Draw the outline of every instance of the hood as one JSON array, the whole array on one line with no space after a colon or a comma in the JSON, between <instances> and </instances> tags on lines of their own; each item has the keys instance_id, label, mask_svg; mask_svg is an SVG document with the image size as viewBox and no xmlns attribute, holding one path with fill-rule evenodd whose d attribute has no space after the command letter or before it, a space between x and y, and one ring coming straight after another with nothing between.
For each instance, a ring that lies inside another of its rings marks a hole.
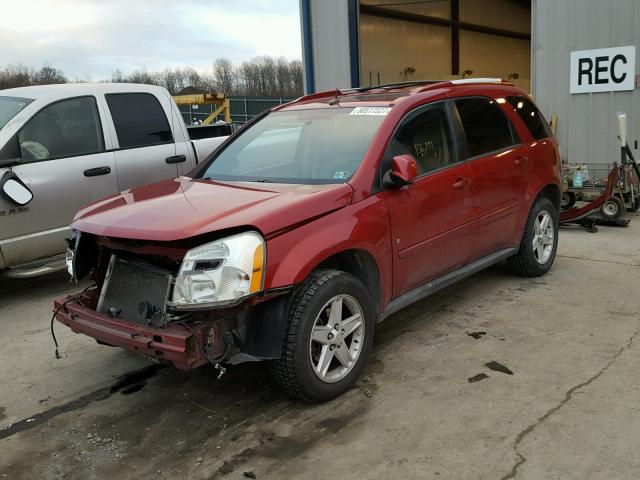
<instances>
[{"instance_id":1,"label":"hood","mask_svg":"<svg viewBox=\"0 0 640 480\"><path fill-rule=\"evenodd\" d=\"M72 225L77 230L103 236L144 240L167 241L182 239L219 230L247 226L256 228L267 235L343 207L351 203L352 187L348 184L314 185L268 184L248 182L219 182L208 180L180 177L174 179L128 190L89 205L78 212Z\"/></svg>"}]
</instances>

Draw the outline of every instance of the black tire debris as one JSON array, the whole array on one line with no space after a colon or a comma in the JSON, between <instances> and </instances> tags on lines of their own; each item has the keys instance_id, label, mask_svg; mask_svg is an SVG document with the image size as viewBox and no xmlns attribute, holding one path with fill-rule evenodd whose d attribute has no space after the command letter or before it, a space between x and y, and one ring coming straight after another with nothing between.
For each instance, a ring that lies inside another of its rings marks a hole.
<instances>
[{"instance_id":1,"label":"black tire debris","mask_svg":"<svg viewBox=\"0 0 640 480\"><path fill-rule=\"evenodd\" d=\"M491 370L503 373L510 375L513 375L514 372L504 365L500 363L495 361L492 361L485 364L485 366Z\"/></svg>"},{"instance_id":2,"label":"black tire debris","mask_svg":"<svg viewBox=\"0 0 640 480\"><path fill-rule=\"evenodd\" d=\"M473 383L478 382L487 378L491 378L486 374L484 373L480 373L472 377L468 378L468 383Z\"/></svg>"}]
</instances>

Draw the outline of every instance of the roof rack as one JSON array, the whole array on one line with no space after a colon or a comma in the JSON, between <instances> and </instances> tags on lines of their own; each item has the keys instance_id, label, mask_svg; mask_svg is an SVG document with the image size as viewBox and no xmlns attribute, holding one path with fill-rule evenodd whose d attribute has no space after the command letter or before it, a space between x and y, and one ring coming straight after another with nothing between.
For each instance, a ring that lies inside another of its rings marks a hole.
<instances>
[{"instance_id":1,"label":"roof rack","mask_svg":"<svg viewBox=\"0 0 640 480\"><path fill-rule=\"evenodd\" d=\"M423 88L417 88L410 93L420 93L429 89L433 86L440 84L460 85L469 84L487 83L498 84L505 84L512 85L512 84L499 78L464 78L466 79L442 80L422 80L399 82L384 84L375 86L350 88L341 90L337 88L333 90L315 93L303 96L289 103L295 103L331 97L339 97L348 94L358 93L381 89L382 90L388 90L396 88L409 87L414 86Z\"/></svg>"},{"instance_id":2,"label":"roof rack","mask_svg":"<svg viewBox=\"0 0 640 480\"><path fill-rule=\"evenodd\" d=\"M351 92L353 91L358 92L362 92L379 89L385 89L400 88L409 86L428 85L443 82L440 80L418 80L414 81L397 82L379 85L375 86L354 88L345 91Z\"/></svg>"},{"instance_id":3,"label":"roof rack","mask_svg":"<svg viewBox=\"0 0 640 480\"><path fill-rule=\"evenodd\" d=\"M452 80L449 82L455 85L463 84L486 83L490 83L499 84L506 83L500 78L466 78L462 79Z\"/></svg>"}]
</instances>

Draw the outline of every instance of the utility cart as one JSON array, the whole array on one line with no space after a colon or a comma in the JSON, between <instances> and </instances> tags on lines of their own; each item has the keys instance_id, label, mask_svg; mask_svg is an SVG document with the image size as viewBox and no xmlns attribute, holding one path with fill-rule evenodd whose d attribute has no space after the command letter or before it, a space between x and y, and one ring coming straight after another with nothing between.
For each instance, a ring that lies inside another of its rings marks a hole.
<instances>
[{"instance_id":1,"label":"utility cart","mask_svg":"<svg viewBox=\"0 0 640 480\"><path fill-rule=\"evenodd\" d=\"M618 225L628 225L630 221L625 215L625 211L633 212L640 208L640 169L627 143L626 128L626 113L618 112L621 163L608 164L570 165L563 165L564 186L561 206L560 223L576 223L584 225L592 232L597 231L596 223L604 223ZM576 206L579 201L580 205Z\"/></svg>"},{"instance_id":2,"label":"utility cart","mask_svg":"<svg viewBox=\"0 0 640 480\"><path fill-rule=\"evenodd\" d=\"M586 169L581 165L564 165L562 173L568 187L563 194L561 206L562 210L569 210L578 202L590 203L607 192L609 174L614 168L618 169L618 180L611 190L607 201L602 204L601 213L606 220L614 220L623 216L624 211L635 212L640 208L640 182L636 172L631 164L621 165L615 163L603 164L589 164ZM579 175L584 175L580 183L573 181Z\"/></svg>"}]
</instances>

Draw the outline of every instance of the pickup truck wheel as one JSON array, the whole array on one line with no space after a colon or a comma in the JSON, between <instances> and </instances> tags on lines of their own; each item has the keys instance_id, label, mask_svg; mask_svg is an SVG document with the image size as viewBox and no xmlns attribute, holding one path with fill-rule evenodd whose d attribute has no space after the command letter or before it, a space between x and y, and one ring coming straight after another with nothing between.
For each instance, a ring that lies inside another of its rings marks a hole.
<instances>
[{"instance_id":1,"label":"pickup truck wheel","mask_svg":"<svg viewBox=\"0 0 640 480\"><path fill-rule=\"evenodd\" d=\"M285 340L283 344L281 358L270 362L270 370L276 383L290 394L309 402L323 402L336 397L348 390L362 373L372 346L374 325L374 306L368 291L358 279L348 273L336 270L317 270L296 291L290 308Z\"/></svg>"},{"instance_id":2,"label":"pickup truck wheel","mask_svg":"<svg viewBox=\"0 0 640 480\"><path fill-rule=\"evenodd\" d=\"M545 198L540 198L535 202L528 216L518 253L507 259L507 264L512 271L520 276L535 277L545 274L551 267L555 258L558 240L558 214L552 202Z\"/></svg>"}]
</instances>

